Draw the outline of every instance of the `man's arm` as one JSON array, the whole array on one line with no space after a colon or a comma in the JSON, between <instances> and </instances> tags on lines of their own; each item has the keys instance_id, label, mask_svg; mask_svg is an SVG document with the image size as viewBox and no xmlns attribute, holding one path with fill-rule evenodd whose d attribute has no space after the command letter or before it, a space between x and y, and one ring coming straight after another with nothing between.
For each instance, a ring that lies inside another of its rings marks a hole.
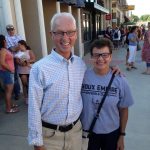
<instances>
[{"instance_id":1,"label":"man's arm","mask_svg":"<svg viewBox=\"0 0 150 150\"><path fill-rule=\"evenodd\" d=\"M41 117L41 111L40 111L42 106L43 92L42 76L41 71L39 66L35 64L32 68L30 72L29 83L29 92L28 99L29 97L28 112L28 131L29 129L28 140L30 145L41 146L39 147L43 146L42 128Z\"/></svg>"}]
</instances>

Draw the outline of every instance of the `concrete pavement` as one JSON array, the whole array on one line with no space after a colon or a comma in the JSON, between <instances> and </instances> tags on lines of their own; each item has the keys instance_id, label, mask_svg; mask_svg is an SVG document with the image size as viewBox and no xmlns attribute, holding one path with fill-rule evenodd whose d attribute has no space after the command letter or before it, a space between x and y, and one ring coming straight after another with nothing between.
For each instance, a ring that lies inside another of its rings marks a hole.
<instances>
[{"instance_id":1,"label":"concrete pavement","mask_svg":"<svg viewBox=\"0 0 150 150\"><path fill-rule=\"evenodd\" d=\"M141 74L141 72L143 72L145 68L145 64L141 61L140 56L141 51L137 51L137 61L136 66L139 68L136 70L126 71L125 61L126 49L122 48L120 50L114 51L113 52L113 63L119 65L119 66L126 76L129 82L135 100L135 104L130 108L129 113L129 119L126 133L127 133L126 137L125 138L125 150L150 150L150 129L149 131L150 125L150 91L150 76ZM1 94L0 97L0 150L32 150L33 148L28 146L27 139L27 107L22 100L16 101L20 106L19 105L20 112L15 114L6 114L4 113L4 109L3 94ZM84 59L87 63L88 63L89 54L88 53Z\"/></svg>"}]
</instances>

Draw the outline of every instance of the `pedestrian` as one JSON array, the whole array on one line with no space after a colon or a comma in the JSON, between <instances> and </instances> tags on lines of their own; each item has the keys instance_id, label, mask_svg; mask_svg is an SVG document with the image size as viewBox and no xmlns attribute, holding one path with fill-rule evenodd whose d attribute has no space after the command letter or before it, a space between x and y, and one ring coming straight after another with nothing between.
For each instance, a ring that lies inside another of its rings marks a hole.
<instances>
[{"instance_id":1,"label":"pedestrian","mask_svg":"<svg viewBox=\"0 0 150 150\"><path fill-rule=\"evenodd\" d=\"M77 31L75 18L69 13L58 13L53 16L51 22L51 32L50 32L54 46L50 54L37 62L33 65L30 72L29 83L29 90L28 121L28 125L29 131L28 140L30 145L34 145L34 150L44 150L44 148L48 150L81 150L82 146L82 127L81 123L79 119L83 107L81 95L81 88L84 75L86 69L86 65L80 57L74 55L71 51L74 45L77 38Z\"/></svg>"},{"instance_id":2,"label":"pedestrian","mask_svg":"<svg viewBox=\"0 0 150 150\"><path fill-rule=\"evenodd\" d=\"M6 26L6 29L8 34L6 35L7 49L11 51L10 52L14 53L13 54L14 56L17 51L18 49L18 41L19 41L23 39L19 34L18 36L15 32L15 29L13 25L9 24ZM20 92L20 88L19 79L17 71L17 65L15 59L14 61L15 69L15 73L14 75L15 79L14 84L14 91L15 99L18 100L19 98Z\"/></svg>"},{"instance_id":3,"label":"pedestrian","mask_svg":"<svg viewBox=\"0 0 150 150\"><path fill-rule=\"evenodd\" d=\"M111 41L107 39L101 39L93 42L90 49L92 62L93 62L93 68L88 69L85 73L81 92L83 101L83 109L81 119L84 131L89 131L93 118L96 116L98 117L92 132L89 136L88 150L124 150L124 139L126 126L128 118L128 107L133 104L133 100L129 86L126 80L123 76L116 75L112 83L105 100L102 106L100 113L96 115L97 111L98 108L105 93L112 75L112 71L109 66L112 59L112 54L113 46Z\"/></svg>"},{"instance_id":4,"label":"pedestrian","mask_svg":"<svg viewBox=\"0 0 150 150\"><path fill-rule=\"evenodd\" d=\"M127 47L126 60L126 65L128 66L129 53L129 42L128 38L130 31L131 28L128 28L126 32L126 41Z\"/></svg>"},{"instance_id":5,"label":"pedestrian","mask_svg":"<svg viewBox=\"0 0 150 150\"><path fill-rule=\"evenodd\" d=\"M25 104L28 104L28 85L30 70L32 65L35 61L35 56L33 52L29 46L27 45L26 41L22 40L21 39L18 43L18 47L19 51L16 53L14 57L16 58L16 62L18 66L17 69L17 73L18 73L22 83L23 89L24 100Z\"/></svg>"},{"instance_id":6,"label":"pedestrian","mask_svg":"<svg viewBox=\"0 0 150 150\"><path fill-rule=\"evenodd\" d=\"M144 42L142 52L142 60L146 62L146 72L145 70L142 74L150 75L150 22L148 22L148 31L146 31L144 39Z\"/></svg>"},{"instance_id":7,"label":"pedestrian","mask_svg":"<svg viewBox=\"0 0 150 150\"><path fill-rule=\"evenodd\" d=\"M110 24L106 29L104 36L104 37L109 39L112 40L112 32Z\"/></svg>"},{"instance_id":8,"label":"pedestrian","mask_svg":"<svg viewBox=\"0 0 150 150\"><path fill-rule=\"evenodd\" d=\"M113 31L112 35L114 47L115 50L118 50L119 46L119 44L121 37L121 33L118 27L117 28L117 25Z\"/></svg>"},{"instance_id":9,"label":"pedestrian","mask_svg":"<svg viewBox=\"0 0 150 150\"><path fill-rule=\"evenodd\" d=\"M14 63L13 56L6 47L7 47L6 40L4 35L0 35L0 77L2 80L4 86L5 96L6 109L6 113L15 113L19 111L17 107L17 105L13 104L11 99L14 83Z\"/></svg>"},{"instance_id":10,"label":"pedestrian","mask_svg":"<svg viewBox=\"0 0 150 150\"><path fill-rule=\"evenodd\" d=\"M137 27L135 26L133 26L130 31L130 32L128 36L129 44L129 56L128 60L127 69L129 72L133 67L133 69L137 69L137 67L135 65L135 60L137 48L138 41L137 32Z\"/></svg>"},{"instance_id":11,"label":"pedestrian","mask_svg":"<svg viewBox=\"0 0 150 150\"><path fill-rule=\"evenodd\" d=\"M120 40L120 44L123 48L125 46L126 36L125 28L122 26L120 28L121 36Z\"/></svg>"},{"instance_id":12,"label":"pedestrian","mask_svg":"<svg viewBox=\"0 0 150 150\"><path fill-rule=\"evenodd\" d=\"M141 40L144 40L144 36L146 31L145 26L146 25L142 25L142 30L141 28L142 31Z\"/></svg>"}]
</instances>

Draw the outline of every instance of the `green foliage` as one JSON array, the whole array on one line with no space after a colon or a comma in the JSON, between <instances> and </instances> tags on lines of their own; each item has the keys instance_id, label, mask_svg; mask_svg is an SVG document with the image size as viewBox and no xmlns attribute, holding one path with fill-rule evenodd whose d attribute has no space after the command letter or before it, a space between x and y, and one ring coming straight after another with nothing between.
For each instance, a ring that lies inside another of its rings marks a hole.
<instances>
[{"instance_id":1,"label":"green foliage","mask_svg":"<svg viewBox=\"0 0 150 150\"><path fill-rule=\"evenodd\" d=\"M135 23L139 21L140 20L138 16L134 15L132 15L131 18L132 22L136 22Z\"/></svg>"},{"instance_id":2,"label":"green foliage","mask_svg":"<svg viewBox=\"0 0 150 150\"><path fill-rule=\"evenodd\" d=\"M150 21L150 15L148 14L144 15L143 14L140 18L141 21Z\"/></svg>"}]
</instances>

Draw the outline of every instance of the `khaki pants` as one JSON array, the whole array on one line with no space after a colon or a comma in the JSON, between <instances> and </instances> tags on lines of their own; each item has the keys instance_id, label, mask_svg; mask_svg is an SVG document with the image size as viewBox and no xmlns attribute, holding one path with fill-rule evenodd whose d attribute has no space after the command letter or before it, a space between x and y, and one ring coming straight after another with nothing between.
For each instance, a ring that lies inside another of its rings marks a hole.
<instances>
[{"instance_id":1,"label":"khaki pants","mask_svg":"<svg viewBox=\"0 0 150 150\"><path fill-rule=\"evenodd\" d=\"M70 130L66 132L62 132L55 130L43 127L43 139L44 145L46 150L81 150L82 144L82 128L81 123L79 120L74 127Z\"/></svg>"},{"instance_id":2,"label":"khaki pants","mask_svg":"<svg viewBox=\"0 0 150 150\"><path fill-rule=\"evenodd\" d=\"M89 139L87 138L83 138L82 141L82 150L87 150L88 146L88 143Z\"/></svg>"}]
</instances>

